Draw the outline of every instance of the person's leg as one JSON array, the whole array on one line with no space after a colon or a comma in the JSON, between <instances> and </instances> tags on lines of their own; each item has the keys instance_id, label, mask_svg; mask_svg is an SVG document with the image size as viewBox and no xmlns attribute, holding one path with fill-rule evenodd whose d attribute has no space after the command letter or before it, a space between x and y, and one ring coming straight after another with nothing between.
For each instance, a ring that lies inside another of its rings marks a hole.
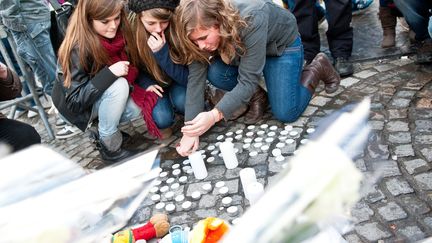
<instances>
[{"instance_id":1,"label":"person's leg","mask_svg":"<svg viewBox=\"0 0 432 243\"><path fill-rule=\"evenodd\" d=\"M312 96L308 89L302 86L300 82L300 78L302 73L303 59L303 48L299 37L294 44L285 50L282 56L278 57L267 57L264 71L264 75L268 92L268 96L273 114L275 118L283 122L292 122L296 121L306 108Z\"/></svg>"},{"instance_id":2,"label":"person's leg","mask_svg":"<svg viewBox=\"0 0 432 243\"><path fill-rule=\"evenodd\" d=\"M186 87L173 83L170 88L169 93L171 101L172 105L173 104L175 112L179 113L183 115L184 115L185 111L186 90Z\"/></svg>"},{"instance_id":3,"label":"person's leg","mask_svg":"<svg viewBox=\"0 0 432 243\"><path fill-rule=\"evenodd\" d=\"M157 103L153 109L152 114L153 119L156 125L159 129L165 129L171 127L174 123L174 119L175 115L174 113L173 106L171 103L170 98L168 93L165 93L163 97L162 98L158 97Z\"/></svg>"},{"instance_id":4,"label":"person's leg","mask_svg":"<svg viewBox=\"0 0 432 243\"><path fill-rule=\"evenodd\" d=\"M23 149L34 144L39 144L41 141L40 135L37 132L31 125L18 121L4 118L6 119L0 119L0 142L4 142L9 145L12 146L13 152Z\"/></svg>"},{"instance_id":5,"label":"person's leg","mask_svg":"<svg viewBox=\"0 0 432 243\"><path fill-rule=\"evenodd\" d=\"M18 55L27 63L35 74L35 75L42 83L44 92L51 96L53 84L56 77L56 59L51 43L49 35L50 22L30 24L29 23L27 32L21 32L11 31L13 37L16 43Z\"/></svg>"},{"instance_id":6,"label":"person's leg","mask_svg":"<svg viewBox=\"0 0 432 243\"><path fill-rule=\"evenodd\" d=\"M417 41L423 41L430 38L427 28L428 28L428 22L430 14L429 15L429 10L432 4L428 3L428 1L408 0L393 0L400 12L401 11L404 16L406 21L409 25L411 29L415 32L416 36L415 37Z\"/></svg>"},{"instance_id":7,"label":"person's leg","mask_svg":"<svg viewBox=\"0 0 432 243\"><path fill-rule=\"evenodd\" d=\"M315 56L319 53L320 49L320 38L318 30L318 16L317 9L315 6L316 1L304 0L287 0L289 8L296 18L297 22L298 29L301 36L302 41L304 48L304 58L309 64Z\"/></svg>"},{"instance_id":8,"label":"person's leg","mask_svg":"<svg viewBox=\"0 0 432 243\"><path fill-rule=\"evenodd\" d=\"M217 88L221 89L225 91L230 91L237 85L238 67L236 66L226 64L222 61L220 57L215 57L212 61L208 68L208 73L207 78L209 82Z\"/></svg>"}]
</instances>

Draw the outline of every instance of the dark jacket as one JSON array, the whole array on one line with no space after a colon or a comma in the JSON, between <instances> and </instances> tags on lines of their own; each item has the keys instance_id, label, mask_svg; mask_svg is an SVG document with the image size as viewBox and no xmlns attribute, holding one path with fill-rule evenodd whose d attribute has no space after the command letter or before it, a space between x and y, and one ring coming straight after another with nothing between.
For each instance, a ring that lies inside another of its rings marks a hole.
<instances>
[{"instance_id":1,"label":"dark jacket","mask_svg":"<svg viewBox=\"0 0 432 243\"><path fill-rule=\"evenodd\" d=\"M78 53L78 48L73 48L70 61L71 69L71 84L68 88L63 86L64 78L60 65L58 65L57 76L53 89L52 96L53 103L60 113L63 116L70 122L79 128L80 130L85 131L91 119L92 109L93 105L102 95L118 78L111 72L107 66L93 76L89 75L80 64Z\"/></svg>"},{"instance_id":2,"label":"dark jacket","mask_svg":"<svg viewBox=\"0 0 432 243\"><path fill-rule=\"evenodd\" d=\"M0 101L4 101L13 99L19 95L22 89L22 85L20 80L18 76L8 68L7 73L8 74L6 79L0 79ZM0 119L7 118L1 112L0 114Z\"/></svg>"}]
</instances>

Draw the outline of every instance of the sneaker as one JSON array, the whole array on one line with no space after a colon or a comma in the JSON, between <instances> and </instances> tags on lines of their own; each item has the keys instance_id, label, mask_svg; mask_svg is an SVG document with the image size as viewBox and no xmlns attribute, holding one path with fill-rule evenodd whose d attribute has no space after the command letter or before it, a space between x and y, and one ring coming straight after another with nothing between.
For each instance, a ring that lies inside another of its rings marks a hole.
<instances>
[{"instance_id":1,"label":"sneaker","mask_svg":"<svg viewBox=\"0 0 432 243\"><path fill-rule=\"evenodd\" d=\"M59 129L64 127L65 125L66 127L66 123L63 119L59 118L56 120L55 126L57 126L55 127Z\"/></svg>"},{"instance_id":2,"label":"sneaker","mask_svg":"<svg viewBox=\"0 0 432 243\"><path fill-rule=\"evenodd\" d=\"M82 132L77 128L78 127L66 125L65 127L56 133L56 138L59 139L65 139L76 135Z\"/></svg>"}]
</instances>

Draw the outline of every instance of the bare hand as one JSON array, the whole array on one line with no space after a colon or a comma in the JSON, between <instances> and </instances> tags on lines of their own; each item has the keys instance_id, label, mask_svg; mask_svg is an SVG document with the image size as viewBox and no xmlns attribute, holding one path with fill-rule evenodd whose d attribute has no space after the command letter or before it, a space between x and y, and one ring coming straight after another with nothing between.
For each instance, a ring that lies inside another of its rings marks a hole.
<instances>
[{"instance_id":1,"label":"bare hand","mask_svg":"<svg viewBox=\"0 0 432 243\"><path fill-rule=\"evenodd\" d=\"M191 154L197 150L199 145L199 137L191 137L184 135L183 136L180 142L177 146L176 149L178 153L182 156L187 156Z\"/></svg>"},{"instance_id":2,"label":"bare hand","mask_svg":"<svg viewBox=\"0 0 432 243\"><path fill-rule=\"evenodd\" d=\"M211 112L200 112L194 119L190 121L185 122L185 126L183 127L182 127L181 131L184 135L193 137L194 136L200 136L206 132L208 130L214 125L216 121L215 118Z\"/></svg>"},{"instance_id":3,"label":"bare hand","mask_svg":"<svg viewBox=\"0 0 432 243\"><path fill-rule=\"evenodd\" d=\"M129 68L129 62L127 61L120 61L116 63L111 65L109 68L110 70L115 76L120 77L125 76L128 74Z\"/></svg>"},{"instance_id":4,"label":"bare hand","mask_svg":"<svg viewBox=\"0 0 432 243\"><path fill-rule=\"evenodd\" d=\"M154 53L160 50L165 45L166 41L165 37L164 32L161 32L160 36L158 33L154 32L152 32L147 42L148 45L152 51Z\"/></svg>"},{"instance_id":5,"label":"bare hand","mask_svg":"<svg viewBox=\"0 0 432 243\"><path fill-rule=\"evenodd\" d=\"M157 94L159 97L163 97L163 94L162 93L164 92L163 88L158 85L151 85L145 90L148 91L153 92Z\"/></svg>"},{"instance_id":6,"label":"bare hand","mask_svg":"<svg viewBox=\"0 0 432 243\"><path fill-rule=\"evenodd\" d=\"M0 79L6 79L7 77L8 72L7 74L7 72L8 70L6 65L0 62Z\"/></svg>"}]
</instances>

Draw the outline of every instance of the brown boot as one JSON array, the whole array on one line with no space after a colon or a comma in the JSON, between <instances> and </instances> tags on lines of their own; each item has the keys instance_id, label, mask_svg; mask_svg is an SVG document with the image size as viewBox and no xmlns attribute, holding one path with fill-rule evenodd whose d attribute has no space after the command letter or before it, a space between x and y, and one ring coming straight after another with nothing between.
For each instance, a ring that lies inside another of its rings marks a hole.
<instances>
[{"instance_id":1,"label":"brown boot","mask_svg":"<svg viewBox=\"0 0 432 243\"><path fill-rule=\"evenodd\" d=\"M159 129L160 132L162 136L161 139L163 140L171 137L173 132L172 128L170 127L163 129Z\"/></svg>"},{"instance_id":2,"label":"brown boot","mask_svg":"<svg viewBox=\"0 0 432 243\"><path fill-rule=\"evenodd\" d=\"M323 53L318 53L309 65L306 66L303 70L301 80L302 85L308 89L312 94L315 92L315 89L318 85L321 79L325 84L325 89L327 93L334 93L338 88L341 80L339 75L331 63L327 56Z\"/></svg>"},{"instance_id":3,"label":"brown boot","mask_svg":"<svg viewBox=\"0 0 432 243\"><path fill-rule=\"evenodd\" d=\"M215 107L218 102L220 101L227 91L217 88L213 86L207 86L206 89L205 94L205 98L208 102L211 107L210 106L211 109ZM234 112L229 120L235 120L242 116L247 110L249 108L246 106L242 106L239 108Z\"/></svg>"},{"instance_id":4,"label":"brown boot","mask_svg":"<svg viewBox=\"0 0 432 243\"><path fill-rule=\"evenodd\" d=\"M258 123L257 122L262 119L264 113L268 106L268 100L266 91L259 86L258 87L256 91L251 98L249 102L249 109L245 115L244 122L246 125Z\"/></svg>"},{"instance_id":5,"label":"brown boot","mask_svg":"<svg viewBox=\"0 0 432 243\"><path fill-rule=\"evenodd\" d=\"M381 7L380 6L378 15L381 22L382 27L383 31L383 39L381 45L382 48L387 48L396 46L395 45L395 41L397 18L396 16L392 15L391 10L390 8L386 7Z\"/></svg>"}]
</instances>

